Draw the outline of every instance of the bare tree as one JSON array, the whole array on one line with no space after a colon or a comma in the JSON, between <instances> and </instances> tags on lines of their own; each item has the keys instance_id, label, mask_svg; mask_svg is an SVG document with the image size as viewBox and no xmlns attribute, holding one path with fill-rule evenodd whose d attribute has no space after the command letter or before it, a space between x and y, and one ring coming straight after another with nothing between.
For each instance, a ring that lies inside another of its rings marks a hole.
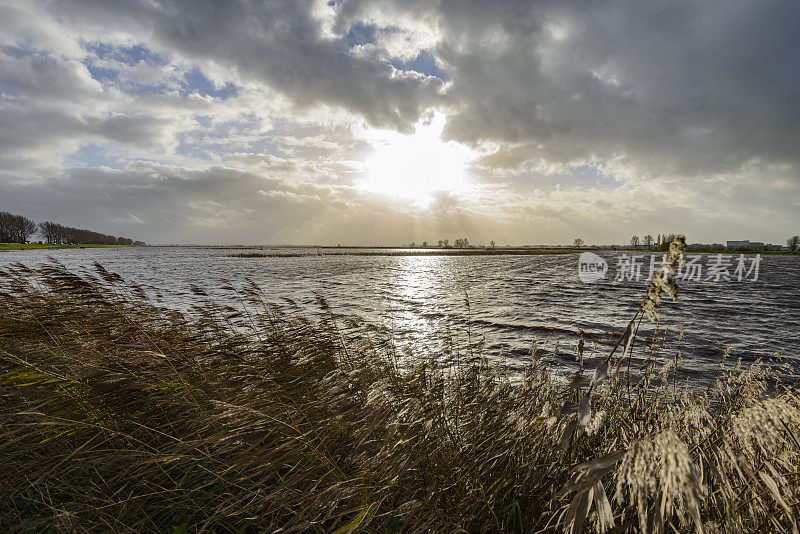
<instances>
[{"instance_id":1,"label":"bare tree","mask_svg":"<svg viewBox=\"0 0 800 534\"><path fill-rule=\"evenodd\" d=\"M794 236L793 236L787 240L787 245L790 251L796 251L800 245L800 236L796 235Z\"/></svg>"},{"instance_id":2,"label":"bare tree","mask_svg":"<svg viewBox=\"0 0 800 534\"><path fill-rule=\"evenodd\" d=\"M639 236L635 235L633 235L630 240L631 245L635 248L637 248L639 245L640 241Z\"/></svg>"},{"instance_id":3,"label":"bare tree","mask_svg":"<svg viewBox=\"0 0 800 534\"><path fill-rule=\"evenodd\" d=\"M582 247L584 244L585 243L583 239L581 238L576 238L573 243L574 246L577 247Z\"/></svg>"},{"instance_id":4,"label":"bare tree","mask_svg":"<svg viewBox=\"0 0 800 534\"><path fill-rule=\"evenodd\" d=\"M51 244L56 243L57 236L57 232L56 223L51 222L43 222L39 224L40 233L46 242Z\"/></svg>"},{"instance_id":5,"label":"bare tree","mask_svg":"<svg viewBox=\"0 0 800 534\"><path fill-rule=\"evenodd\" d=\"M117 237L92 231L64 226L53 222L48 221L39 224L39 230L47 243L54 244L87 244L110 245L125 245L130 246L136 244L132 239L124 237Z\"/></svg>"},{"instance_id":6,"label":"bare tree","mask_svg":"<svg viewBox=\"0 0 800 534\"><path fill-rule=\"evenodd\" d=\"M23 217L20 226L20 236L22 242L27 242L30 236L34 235L37 231L37 226L35 222L29 219Z\"/></svg>"},{"instance_id":7,"label":"bare tree","mask_svg":"<svg viewBox=\"0 0 800 534\"><path fill-rule=\"evenodd\" d=\"M490 242L490 246L491 248L495 248L496 246L496 244L494 240L491 240Z\"/></svg>"},{"instance_id":8,"label":"bare tree","mask_svg":"<svg viewBox=\"0 0 800 534\"><path fill-rule=\"evenodd\" d=\"M37 230L37 226L35 222L29 219L20 216L18 223L18 237L20 243L26 243L30 237L35 234Z\"/></svg>"},{"instance_id":9,"label":"bare tree","mask_svg":"<svg viewBox=\"0 0 800 534\"><path fill-rule=\"evenodd\" d=\"M648 249L652 246L653 242L653 236L649 234L644 236L643 240L644 244Z\"/></svg>"},{"instance_id":10,"label":"bare tree","mask_svg":"<svg viewBox=\"0 0 800 534\"><path fill-rule=\"evenodd\" d=\"M31 235L36 234L37 226L33 221L23 216L17 215L7 212L0 212L0 242L13 243L26 243Z\"/></svg>"}]
</instances>

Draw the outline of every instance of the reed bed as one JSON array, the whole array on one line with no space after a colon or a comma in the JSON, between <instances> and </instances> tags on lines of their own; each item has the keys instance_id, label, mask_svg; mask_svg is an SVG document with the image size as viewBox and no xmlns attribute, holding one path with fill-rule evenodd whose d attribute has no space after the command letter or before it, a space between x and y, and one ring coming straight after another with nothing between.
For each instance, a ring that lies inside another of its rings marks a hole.
<instances>
[{"instance_id":1,"label":"reed bed","mask_svg":"<svg viewBox=\"0 0 800 534\"><path fill-rule=\"evenodd\" d=\"M787 370L762 363L724 367L705 388L689 384L680 374L681 355L657 338L637 340L638 326L646 315L656 318L659 298L676 293L671 268L680 258L683 242L678 239L614 350L600 355L579 343L574 351L583 369L566 382L554 379L533 353L523 375L511 377L470 345L457 347L456 364L445 367L433 359L400 354L389 334L356 320L337 321L320 298L321 318L304 318L289 301L277 307L253 284L223 287L239 297L243 306L229 307L210 301L184 314L157 307L142 290L97 265L93 272L73 272L54 262L35 269L17 264L0 272L0 531L67 532L102 531L223 532L626 532L797 532L800 406ZM627 370L634 353L648 363L634 375Z\"/></svg>"}]
</instances>

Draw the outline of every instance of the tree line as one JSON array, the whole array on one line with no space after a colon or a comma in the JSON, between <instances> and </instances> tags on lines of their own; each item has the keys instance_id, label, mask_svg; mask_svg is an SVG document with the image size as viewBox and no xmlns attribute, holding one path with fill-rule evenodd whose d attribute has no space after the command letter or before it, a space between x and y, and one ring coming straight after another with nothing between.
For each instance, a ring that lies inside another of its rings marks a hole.
<instances>
[{"instance_id":1,"label":"tree line","mask_svg":"<svg viewBox=\"0 0 800 534\"><path fill-rule=\"evenodd\" d=\"M467 238L458 238L452 243L446 238L438 241L438 248L466 248L475 247L475 244L471 245ZM424 249L430 246L434 246L433 243L429 243L428 241L423 241L421 245L417 245L417 243L412 241L409 245L403 245L412 247L422 246ZM489 248L495 248L497 243L493 240L489 244ZM478 244L477 248L484 248L483 244Z\"/></svg>"},{"instance_id":2,"label":"tree line","mask_svg":"<svg viewBox=\"0 0 800 534\"><path fill-rule=\"evenodd\" d=\"M630 239L630 243L633 248L637 248L642 244L649 250L654 244L658 251L667 251L670 243L675 239L675 234L659 234L657 240L653 240L653 236L648 234L641 239L637 235L633 235ZM689 250L703 251L704 250L719 250L728 248L726 245L715 243L713 244L696 244L688 245ZM787 241L787 248L791 251L797 251L800 247L800 236L796 235L791 237ZM573 243L573 246L578 247L584 246L585 242L582 238L576 238ZM764 245L764 250L780 250L781 245Z\"/></svg>"},{"instance_id":3,"label":"tree line","mask_svg":"<svg viewBox=\"0 0 800 534\"><path fill-rule=\"evenodd\" d=\"M452 245L452 247L457 248L469 248L470 244L467 238L457 238ZM449 239L438 240L439 247L450 248L451 246ZM493 247L495 246L495 242L491 240L490 246Z\"/></svg>"},{"instance_id":4,"label":"tree line","mask_svg":"<svg viewBox=\"0 0 800 534\"><path fill-rule=\"evenodd\" d=\"M31 235L35 234L37 230L37 226L35 222L23 216L12 214L8 212L0 212L0 243L26 243L28 239Z\"/></svg>"},{"instance_id":5,"label":"tree line","mask_svg":"<svg viewBox=\"0 0 800 534\"><path fill-rule=\"evenodd\" d=\"M24 216L12 214L8 212L0 212L0 243L27 243L30 238L38 232L48 244L77 244L142 246L146 243L125 237L118 237L89 230L71 227L48 221L37 224Z\"/></svg>"}]
</instances>

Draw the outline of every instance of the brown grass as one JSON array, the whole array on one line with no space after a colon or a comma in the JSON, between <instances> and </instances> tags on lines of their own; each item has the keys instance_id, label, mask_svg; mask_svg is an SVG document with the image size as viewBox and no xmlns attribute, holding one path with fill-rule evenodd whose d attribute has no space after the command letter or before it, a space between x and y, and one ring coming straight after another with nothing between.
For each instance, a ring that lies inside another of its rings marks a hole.
<instances>
[{"instance_id":1,"label":"brown grass","mask_svg":"<svg viewBox=\"0 0 800 534\"><path fill-rule=\"evenodd\" d=\"M582 363L597 373L579 373L564 385L533 358L521 377L511 378L470 347L460 347L456 365L445 368L431 360L401 357L386 332L355 321L336 322L321 299L322 319L313 320L269 304L256 286L225 287L241 297L243 307L229 308L210 302L185 315L155 307L141 291L96 265L96 273L73 273L56 263L34 270L18 265L0 273L0 531L351 532L511 532L639 530L693 532L797 531L800 406L795 388L783 384L788 374L759 362L745 369L723 369L710 385L698 390L680 377L680 357L657 339L635 343L636 327L629 326L613 356L581 353ZM625 370L633 352L648 361L640 379L629 378Z\"/></svg>"}]
</instances>

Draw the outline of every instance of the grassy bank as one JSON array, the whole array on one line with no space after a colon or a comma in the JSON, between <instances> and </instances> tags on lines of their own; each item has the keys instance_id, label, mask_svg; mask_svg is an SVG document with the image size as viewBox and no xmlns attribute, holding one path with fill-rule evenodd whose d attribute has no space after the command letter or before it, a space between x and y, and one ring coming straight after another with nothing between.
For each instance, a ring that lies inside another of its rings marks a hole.
<instances>
[{"instance_id":1,"label":"grassy bank","mask_svg":"<svg viewBox=\"0 0 800 534\"><path fill-rule=\"evenodd\" d=\"M457 365L444 369L434 361L398 354L389 334L354 320L337 323L321 298L322 320L310 320L293 311L292 303L276 308L256 286L227 287L246 307L234 309L209 302L187 316L153 306L141 291L98 266L94 273L76 274L55 263L34 271L19 265L0 273L0 530L113 531L314 532L485 532L614 531L695 532L797 531L800 405L795 388L783 385L784 374L759 363L745 369L724 369L702 390L683 381L681 361L692 356L663 345L663 339L637 340L638 325L656 312L658 299L675 291L669 268L658 275L634 317L623 319L624 334L610 355L579 345L575 350L585 369L565 384L554 380L533 354L524 375L514 384L472 345L451 347ZM628 372L633 352L648 361L642 379L633 380Z\"/></svg>"},{"instance_id":2,"label":"grassy bank","mask_svg":"<svg viewBox=\"0 0 800 534\"><path fill-rule=\"evenodd\" d=\"M25 244L11 243L0 243L0 251L5 250L29 250L52 249L86 248L115 248L126 247L126 245L93 245L89 244L75 245L56 245L32 243Z\"/></svg>"}]
</instances>

